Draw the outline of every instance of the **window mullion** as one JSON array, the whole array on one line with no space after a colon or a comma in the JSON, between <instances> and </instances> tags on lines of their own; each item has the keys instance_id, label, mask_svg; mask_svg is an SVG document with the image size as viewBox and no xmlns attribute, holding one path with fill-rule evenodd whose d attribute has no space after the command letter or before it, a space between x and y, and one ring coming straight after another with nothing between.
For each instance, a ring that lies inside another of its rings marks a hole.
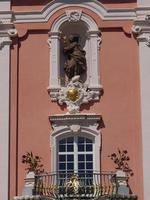
<instances>
[{"instance_id":1,"label":"window mullion","mask_svg":"<svg viewBox=\"0 0 150 200\"><path fill-rule=\"evenodd\" d=\"M77 136L74 136L74 172L77 173L78 171L78 151L77 140Z\"/></svg>"}]
</instances>

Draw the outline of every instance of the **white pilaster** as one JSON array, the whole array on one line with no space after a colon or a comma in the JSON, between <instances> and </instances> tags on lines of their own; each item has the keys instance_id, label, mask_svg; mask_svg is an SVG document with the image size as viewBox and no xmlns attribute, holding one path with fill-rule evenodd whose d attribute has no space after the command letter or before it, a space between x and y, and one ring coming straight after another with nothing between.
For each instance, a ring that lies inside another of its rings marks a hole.
<instances>
[{"instance_id":1,"label":"white pilaster","mask_svg":"<svg viewBox=\"0 0 150 200\"><path fill-rule=\"evenodd\" d=\"M150 28L149 9L141 8L138 13L137 11L137 17L134 23L132 30L135 35L136 36L139 43L139 51L140 71L140 79L141 99L141 106L142 134L142 138L143 150L142 148L143 156L143 170L144 180L143 178L144 184L144 200L149 200L150 192L149 188L150 182L150 159L149 155L150 149L150 86L150 69L149 65L150 61ZM146 1L142 0L143 4Z\"/></svg>"},{"instance_id":2,"label":"white pilaster","mask_svg":"<svg viewBox=\"0 0 150 200\"><path fill-rule=\"evenodd\" d=\"M98 31L89 31L88 33L89 37L90 47L89 51L90 53L90 60L89 71L90 85L89 83L90 88L95 88L96 86L96 88L100 87L100 82L99 65L99 53L101 38L99 36L100 32ZM99 77L96 77L97 76Z\"/></svg>"},{"instance_id":3,"label":"white pilaster","mask_svg":"<svg viewBox=\"0 0 150 200\"><path fill-rule=\"evenodd\" d=\"M3 200L8 200L8 189L9 181L8 183L9 176L8 178L9 170L9 89L10 85L9 81L10 55L10 45L11 41L10 39L7 31L12 28L11 18L11 14L7 11L10 11L10 0L1 0L0 3L0 199Z\"/></svg>"},{"instance_id":4,"label":"white pilaster","mask_svg":"<svg viewBox=\"0 0 150 200\"><path fill-rule=\"evenodd\" d=\"M149 47L144 43L146 42L140 42L139 45L140 66L140 70L141 90L141 102L142 122L142 130L143 150L143 162L144 182L144 200L149 200L150 194L150 188L149 190L150 182L150 158L149 154L150 150L150 86L150 65L149 67L150 59L150 47Z\"/></svg>"},{"instance_id":5,"label":"white pilaster","mask_svg":"<svg viewBox=\"0 0 150 200\"><path fill-rule=\"evenodd\" d=\"M137 2L139 7L141 7L150 6L150 1L148 0L138 0Z\"/></svg>"},{"instance_id":6,"label":"white pilaster","mask_svg":"<svg viewBox=\"0 0 150 200\"><path fill-rule=\"evenodd\" d=\"M8 168L9 160L8 162L9 156L9 66L10 46L8 45L4 45L0 50L0 139L1 137L0 142L0 199L4 200L8 200ZM9 42L9 38L8 41L6 42Z\"/></svg>"},{"instance_id":7,"label":"white pilaster","mask_svg":"<svg viewBox=\"0 0 150 200\"><path fill-rule=\"evenodd\" d=\"M59 88L60 73L59 69L60 65L60 43L59 32L50 32L51 36L49 40L48 41L51 51L50 52L50 61L51 65L50 74L50 79L49 86L51 86L51 88Z\"/></svg>"}]
</instances>

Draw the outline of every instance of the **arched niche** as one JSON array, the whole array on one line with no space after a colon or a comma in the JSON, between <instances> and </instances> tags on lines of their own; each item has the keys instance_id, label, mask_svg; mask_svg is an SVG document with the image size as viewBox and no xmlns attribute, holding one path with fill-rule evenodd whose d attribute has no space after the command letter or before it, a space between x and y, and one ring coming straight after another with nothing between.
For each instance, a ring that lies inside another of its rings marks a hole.
<instances>
[{"instance_id":1,"label":"arched niche","mask_svg":"<svg viewBox=\"0 0 150 200\"><path fill-rule=\"evenodd\" d=\"M60 26L60 32L64 34L68 39L70 35L73 35L76 39L82 48L83 49L85 50L86 54L87 66L89 65L88 60L89 57L88 52L88 36L87 31L88 33L88 28L84 22L83 21L79 21L78 23L75 22L71 23L69 21L65 22ZM63 46L61 41L60 44L60 77L61 75L60 81L60 85L62 86L66 86L68 80L66 76L65 77L64 69L65 59L63 51ZM88 71L88 69L86 74L82 74L81 77L82 82L87 82L87 80L88 74L87 76Z\"/></svg>"},{"instance_id":2,"label":"arched niche","mask_svg":"<svg viewBox=\"0 0 150 200\"><path fill-rule=\"evenodd\" d=\"M89 89L94 91L99 92L101 88L100 82L99 65L99 53L101 40L100 36L100 32L97 25L93 19L89 16L86 14L81 11L83 10L66 10L65 14L64 15L60 16L55 20L49 33L49 37L48 42L50 46L50 69L49 88L49 92L52 99L53 100L57 100L57 95L60 89L65 86L65 75L63 70L64 58L63 56L60 38L61 32L62 32L67 35L67 36L71 34L76 35L79 37L79 42L86 52L87 68L87 72L86 77L83 77L84 82L87 84Z\"/></svg>"}]
</instances>

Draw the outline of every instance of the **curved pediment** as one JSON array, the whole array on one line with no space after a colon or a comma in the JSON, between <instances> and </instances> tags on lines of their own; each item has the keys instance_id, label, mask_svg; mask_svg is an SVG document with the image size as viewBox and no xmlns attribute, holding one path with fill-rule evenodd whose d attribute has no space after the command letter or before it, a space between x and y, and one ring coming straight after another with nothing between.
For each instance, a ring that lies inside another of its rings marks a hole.
<instances>
[{"instance_id":1,"label":"curved pediment","mask_svg":"<svg viewBox=\"0 0 150 200\"><path fill-rule=\"evenodd\" d=\"M74 6L88 9L92 11L102 18L104 20L118 20L133 19L135 16L135 11L132 9L106 9L103 5L103 4L96 0L83 0L85 1L79 0L53 0L44 7L43 10L39 11L27 12L16 12L14 13L15 23L26 22L47 22L54 13L55 13L60 9Z\"/></svg>"}]
</instances>

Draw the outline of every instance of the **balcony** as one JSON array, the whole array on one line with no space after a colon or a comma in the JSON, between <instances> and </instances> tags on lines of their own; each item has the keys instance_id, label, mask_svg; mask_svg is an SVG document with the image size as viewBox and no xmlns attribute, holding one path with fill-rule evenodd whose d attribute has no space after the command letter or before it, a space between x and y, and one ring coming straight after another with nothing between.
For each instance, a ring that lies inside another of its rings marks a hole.
<instances>
[{"instance_id":1,"label":"balcony","mask_svg":"<svg viewBox=\"0 0 150 200\"><path fill-rule=\"evenodd\" d=\"M88 173L66 173L68 174L62 173L48 173L40 175L35 175L35 180L34 195L38 195L44 199L120 199L136 199L136 196L131 194L127 195L123 194L123 190L120 190L120 185L118 181L120 179L121 182L121 178L117 177L115 173L105 172L100 173L96 172L90 172ZM119 192L122 191L121 193Z\"/></svg>"}]
</instances>

